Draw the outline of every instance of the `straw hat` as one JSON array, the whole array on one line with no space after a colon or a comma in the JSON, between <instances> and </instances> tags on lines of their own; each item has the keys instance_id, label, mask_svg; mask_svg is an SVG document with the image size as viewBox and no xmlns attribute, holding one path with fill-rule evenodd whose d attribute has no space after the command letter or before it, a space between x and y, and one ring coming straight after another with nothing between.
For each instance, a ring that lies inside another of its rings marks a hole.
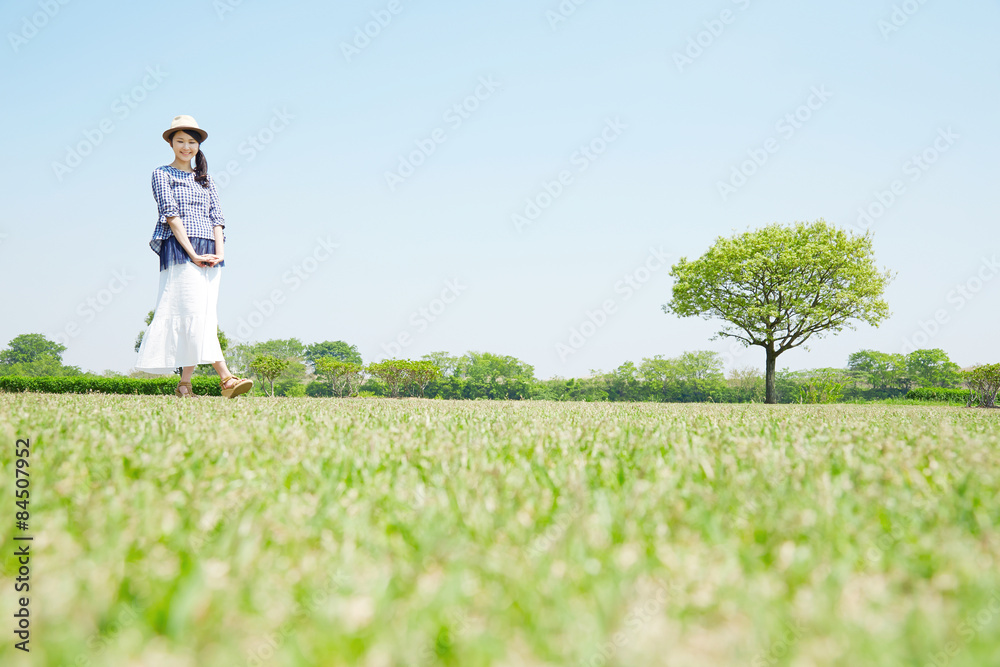
<instances>
[{"instance_id":1,"label":"straw hat","mask_svg":"<svg viewBox=\"0 0 1000 667\"><path fill-rule=\"evenodd\" d=\"M205 130L199 127L195 119L189 115L178 115L173 118L170 128L162 133L163 139L170 143L169 135L178 130L195 130L201 137L200 144L207 140L208 134Z\"/></svg>"}]
</instances>

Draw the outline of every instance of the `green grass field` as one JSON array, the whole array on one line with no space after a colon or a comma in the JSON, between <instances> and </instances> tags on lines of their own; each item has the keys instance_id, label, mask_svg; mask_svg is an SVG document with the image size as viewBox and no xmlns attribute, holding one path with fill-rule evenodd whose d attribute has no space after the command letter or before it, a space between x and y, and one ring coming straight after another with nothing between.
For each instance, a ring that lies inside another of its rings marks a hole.
<instances>
[{"instance_id":1,"label":"green grass field","mask_svg":"<svg viewBox=\"0 0 1000 667\"><path fill-rule=\"evenodd\" d=\"M300 665L921 665L1000 665L1000 412L949 407L700 405L467 402L365 399L242 399L0 394L3 578L0 664L173 666ZM31 438L31 654L14 650L12 614L15 608L14 446L17 438Z\"/></svg>"}]
</instances>

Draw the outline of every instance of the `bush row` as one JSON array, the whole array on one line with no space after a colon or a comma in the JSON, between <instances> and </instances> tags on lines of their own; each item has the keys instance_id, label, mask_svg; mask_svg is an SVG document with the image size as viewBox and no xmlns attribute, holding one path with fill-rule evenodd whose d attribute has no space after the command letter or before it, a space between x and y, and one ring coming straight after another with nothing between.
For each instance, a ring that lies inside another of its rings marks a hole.
<instances>
[{"instance_id":1,"label":"bush row","mask_svg":"<svg viewBox=\"0 0 1000 667\"><path fill-rule=\"evenodd\" d=\"M734 403L760 401L760 392L733 387L722 381L702 380L667 383L653 383L641 381L605 382L595 379L548 380L527 382L520 380L485 382L454 377L429 381L422 393L426 398L523 400L530 399L564 401L712 402ZM13 392L138 394L147 395L173 395L179 378L107 378L90 376L54 377L0 376L0 391ZM969 401L968 389L922 388L911 390L904 395L906 399L945 402L962 406ZM903 396L902 392L849 388L842 393L845 400L876 400ZM777 386L780 402L794 403L799 401L801 382L780 379ZM329 383L312 382L294 393L287 388L278 395L333 396ZM221 396L217 378L196 376L191 379L196 394ZM362 396L387 396L389 392L384 384L376 379L370 379L359 387ZM400 393L405 396L421 396L419 386L403 386Z\"/></svg>"},{"instance_id":2,"label":"bush row","mask_svg":"<svg viewBox=\"0 0 1000 667\"><path fill-rule=\"evenodd\" d=\"M11 392L78 393L136 394L151 395L172 395L179 381L179 377L159 378L110 378L87 376L57 377L0 376L0 391ZM192 388L195 394L221 396L220 384L217 379L206 377L192 377Z\"/></svg>"},{"instance_id":3,"label":"bush row","mask_svg":"<svg viewBox=\"0 0 1000 667\"><path fill-rule=\"evenodd\" d=\"M959 404L964 405L968 403L970 397L970 393L968 389L951 388L917 388L909 391L906 395L906 399L916 400L937 401L946 402L950 404Z\"/></svg>"}]
</instances>

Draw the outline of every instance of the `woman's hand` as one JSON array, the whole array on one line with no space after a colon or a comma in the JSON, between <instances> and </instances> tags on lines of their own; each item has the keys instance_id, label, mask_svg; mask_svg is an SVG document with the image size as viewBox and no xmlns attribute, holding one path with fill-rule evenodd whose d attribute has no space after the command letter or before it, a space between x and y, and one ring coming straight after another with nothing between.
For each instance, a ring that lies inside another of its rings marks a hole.
<instances>
[{"instance_id":1,"label":"woman's hand","mask_svg":"<svg viewBox=\"0 0 1000 667\"><path fill-rule=\"evenodd\" d=\"M221 254L215 254L210 256L215 258L213 262L210 263L210 266L215 266L223 261L225 255Z\"/></svg>"},{"instance_id":2,"label":"woman's hand","mask_svg":"<svg viewBox=\"0 0 1000 667\"><path fill-rule=\"evenodd\" d=\"M210 267L215 266L215 264L221 261L221 258L213 254L196 255L196 254L191 256L191 260L198 266L203 267Z\"/></svg>"}]
</instances>

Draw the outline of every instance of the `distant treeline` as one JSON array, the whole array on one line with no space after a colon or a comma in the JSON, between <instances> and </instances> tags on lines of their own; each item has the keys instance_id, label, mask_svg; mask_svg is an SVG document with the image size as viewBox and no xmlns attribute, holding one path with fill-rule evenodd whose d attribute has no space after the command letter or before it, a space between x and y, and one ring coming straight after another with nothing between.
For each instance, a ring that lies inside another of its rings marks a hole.
<instances>
[{"instance_id":1,"label":"distant treeline","mask_svg":"<svg viewBox=\"0 0 1000 667\"><path fill-rule=\"evenodd\" d=\"M722 355L709 351L686 352L675 358L659 356L626 363L609 372L592 371L587 378L536 379L533 367L517 358L485 352L470 352L460 356L438 351L416 360L387 360L365 364L356 346L338 340L306 345L295 338L229 346L223 332L219 332L229 366L237 375L254 377L254 393L281 396L418 396L447 399L748 403L764 401L764 378L760 368L745 366L724 372ZM821 403L903 398L912 390L960 388L964 382L958 366L941 349L919 350L906 355L863 350L850 355L847 367L777 372L776 385L779 402L785 403ZM0 351L0 376L80 378L74 382L36 384L71 391L87 390L86 378L126 379L123 374L107 371L99 376L60 363L64 347L37 334L24 334L11 341L7 350ZM93 385L95 392L122 389L127 393L161 393L169 383L135 389L127 382ZM211 365L195 369L200 385L216 377ZM943 400L958 400L954 394L928 393L911 395ZM9 381L5 386L27 388L31 383Z\"/></svg>"},{"instance_id":2,"label":"distant treeline","mask_svg":"<svg viewBox=\"0 0 1000 667\"><path fill-rule=\"evenodd\" d=\"M535 379L532 366L514 357L474 351L457 357L443 351L425 355L419 360L390 360L364 365L355 347L340 341L305 346L295 339L236 346L229 355L230 365L254 375L256 369L269 367L259 362L267 358L282 359L284 365L274 378L273 393L279 396L417 396L447 399L471 399L583 401L709 402L739 403L764 401L764 377L760 369L748 365L725 373L722 355L709 351L686 352L672 359L657 355L637 363L627 362L610 372L592 371L588 378ZM799 371L779 370L775 382L780 403L815 403L903 398L914 388L958 388L962 382L959 369L942 350L919 350L905 356L864 350L850 356L847 368L828 368ZM260 386L270 388L270 378L259 374Z\"/></svg>"}]
</instances>

